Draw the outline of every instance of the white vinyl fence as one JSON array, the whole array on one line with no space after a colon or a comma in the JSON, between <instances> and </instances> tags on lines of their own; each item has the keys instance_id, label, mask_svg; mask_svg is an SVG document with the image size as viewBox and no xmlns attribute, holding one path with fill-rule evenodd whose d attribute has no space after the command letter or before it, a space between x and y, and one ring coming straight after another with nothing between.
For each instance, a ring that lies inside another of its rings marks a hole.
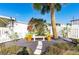
<instances>
[{"instance_id":1,"label":"white vinyl fence","mask_svg":"<svg viewBox=\"0 0 79 59\"><path fill-rule=\"evenodd\" d=\"M0 43L1 43L13 40L13 39L10 38L8 34L8 33L11 34L11 32L9 28L1 27L0 28Z\"/></svg>"}]
</instances>

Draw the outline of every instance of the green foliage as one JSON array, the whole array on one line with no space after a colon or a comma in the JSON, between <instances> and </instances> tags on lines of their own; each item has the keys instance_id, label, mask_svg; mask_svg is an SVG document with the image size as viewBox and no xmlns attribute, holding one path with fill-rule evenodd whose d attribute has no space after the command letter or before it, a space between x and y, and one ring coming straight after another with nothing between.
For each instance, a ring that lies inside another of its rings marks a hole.
<instances>
[{"instance_id":1,"label":"green foliage","mask_svg":"<svg viewBox=\"0 0 79 59\"><path fill-rule=\"evenodd\" d=\"M46 4L42 6L41 13L42 14L48 13L50 10L50 9L49 5Z\"/></svg>"},{"instance_id":2,"label":"green foliage","mask_svg":"<svg viewBox=\"0 0 79 59\"><path fill-rule=\"evenodd\" d=\"M25 52L25 50L23 51L23 49L24 47L13 45L9 47L1 46L0 47L0 54L3 55L16 55L19 51ZM28 53L32 55L33 55L33 52L31 48L27 48Z\"/></svg>"},{"instance_id":3,"label":"green foliage","mask_svg":"<svg viewBox=\"0 0 79 59\"><path fill-rule=\"evenodd\" d=\"M16 54L17 51L21 48L23 47L18 46L14 45L10 47L1 47L0 50L1 48L0 54L5 55L9 55Z\"/></svg>"},{"instance_id":4,"label":"green foliage","mask_svg":"<svg viewBox=\"0 0 79 59\"><path fill-rule=\"evenodd\" d=\"M61 4L59 3L58 2L55 6L56 10L59 11L61 10Z\"/></svg>"},{"instance_id":5,"label":"green foliage","mask_svg":"<svg viewBox=\"0 0 79 59\"><path fill-rule=\"evenodd\" d=\"M33 6L35 9L41 11L41 14L44 14L49 12L50 10L50 8L48 4L44 3L34 3Z\"/></svg>"},{"instance_id":6,"label":"green foliage","mask_svg":"<svg viewBox=\"0 0 79 59\"><path fill-rule=\"evenodd\" d=\"M33 6L36 10L41 10L42 7L40 3L34 3Z\"/></svg>"},{"instance_id":7,"label":"green foliage","mask_svg":"<svg viewBox=\"0 0 79 59\"><path fill-rule=\"evenodd\" d=\"M75 50L79 51L79 46L75 46L77 47L74 47L74 51Z\"/></svg>"},{"instance_id":8,"label":"green foliage","mask_svg":"<svg viewBox=\"0 0 79 59\"><path fill-rule=\"evenodd\" d=\"M70 47L70 50L65 51L63 54L66 55L79 55L79 46L74 46L76 47Z\"/></svg>"},{"instance_id":9,"label":"green foliage","mask_svg":"<svg viewBox=\"0 0 79 59\"><path fill-rule=\"evenodd\" d=\"M45 53L48 55L58 55L62 53L63 51L63 50L55 46L52 46L50 47L48 52Z\"/></svg>"},{"instance_id":10,"label":"green foliage","mask_svg":"<svg viewBox=\"0 0 79 59\"><path fill-rule=\"evenodd\" d=\"M78 43L79 41L79 39L75 39L73 40L77 40Z\"/></svg>"},{"instance_id":11,"label":"green foliage","mask_svg":"<svg viewBox=\"0 0 79 59\"><path fill-rule=\"evenodd\" d=\"M79 52L77 51L73 51L70 50L66 51L62 54L65 55L79 55Z\"/></svg>"},{"instance_id":12,"label":"green foliage","mask_svg":"<svg viewBox=\"0 0 79 59\"><path fill-rule=\"evenodd\" d=\"M34 34L39 35L45 35L45 31L46 33L48 29L47 27L46 20L34 18L33 18L29 21L28 25L31 25L32 27L32 31L30 31Z\"/></svg>"},{"instance_id":13,"label":"green foliage","mask_svg":"<svg viewBox=\"0 0 79 59\"><path fill-rule=\"evenodd\" d=\"M35 9L41 11L42 14L48 13L50 11L51 3L35 3L34 2L33 6ZM52 3L54 5L54 9L57 9L55 10L60 11L61 9L61 5L63 4L57 3Z\"/></svg>"},{"instance_id":14,"label":"green foliage","mask_svg":"<svg viewBox=\"0 0 79 59\"><path fill-rule=\"evenodd\" d=\"M70 31L70 27L69 29L67 26L63 28L61 32L62 32L63 37L66 38L68 37L68 32Z\"/></svg>"},{"instance_id":15,"label":"green foliage","mask_svg":"<svg viewBox=\"0 0 79 59\"><path fill-rule=\"evenodd\" d=\"M23 47L22 51L20 51L16 54L19 55L29 55L28 50L27 52L26 47Z\"/></svg>"},{"instance_id":16,"label":"green foliage","mask_svg":"<svg viewBox=\"0 0 79 59\"><path fill-rule=\"evenodd\" d=\"M12 34L8 36L12 39L18 39L19 37L17 33L10 33Z\"/></svg>"},{"instance_id":17,"label":"green foliage","mask_svg":"<svg viewBox=\"0 0 79 59\"><path fill-rule=\"evenodd\" d=\"M58 43L53 46L55 46L61 49L67 50L71 49L70 48L69 44L65 43Z\"/></svg>"},{"instance_id":18,"label":"green foliage","mask_svg":"<svg viewBox=\"0 0 79 59\"><path fill-rule=\"evenodd\" d=\"M71 47L66 43L57 43L49 47L47 53L46 51L46 55L60 55L64 53L65 51L70 50Z\"/></svg>"},{"instance_id":19,"label":"green foliage","mask_svg":"<svg viewBox=\"0 0 79 59\"><path fill-rule=\"evenodd\" d=\"M65 43L57 43L53 45L48 48L48 50L43 54L48 55L79 55L79 46L76 46L76 47L69 45L71 44Z\"/></svg>"}]
</instances>

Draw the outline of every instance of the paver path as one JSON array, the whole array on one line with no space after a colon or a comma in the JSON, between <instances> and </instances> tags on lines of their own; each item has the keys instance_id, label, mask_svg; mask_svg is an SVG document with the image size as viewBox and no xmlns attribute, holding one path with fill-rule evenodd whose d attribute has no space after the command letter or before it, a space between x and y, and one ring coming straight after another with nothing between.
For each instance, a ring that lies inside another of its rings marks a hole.
<instances>
[{"instance_id":1,"label":"paver path","mask_svg":"<svg viewBox=\"0 0 79 59\"><path fill-rule=\"evenodd\" d=\"M42 53L42 49L43 45L42 41L38 41L38 44L35 51L34 52L35 55L40 55Z\"/></svg>"}]
</instances>

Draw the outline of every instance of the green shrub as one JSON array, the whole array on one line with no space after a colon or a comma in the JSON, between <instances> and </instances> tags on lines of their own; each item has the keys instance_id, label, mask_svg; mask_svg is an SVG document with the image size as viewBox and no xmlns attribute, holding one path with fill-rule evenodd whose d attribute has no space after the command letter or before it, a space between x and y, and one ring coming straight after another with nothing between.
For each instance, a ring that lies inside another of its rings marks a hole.
<instances>
[{"instance_id":1,"label":"green shrub","mask_svg":"<svg viewBox=\"0 0 79 59\"><path fill-rule=\"evenodd\" d=\"M52 46L48 49L50 50L46 53L49 55L57 55L62 54L63 50L55 46Z\"/></svg>"},{"instance_id":2,"label":"green shrub","mask_svg":"<svg viewBox=\"0 0 79 59\"><path fill-rule=\"evenodd\" d=\"M43 54L48 55L79 55L79 46L74 47L74 45L73 47L71 43L71 45L67 43L62 42L64 43L57 43L53 45L48 48L48 51L47 51Z\"/></svg>"},{"instance_id":3,"label":"green shrub","mask_svg":"<svg viewBox=\"0 0 79 59\"><path fill-rule=\"evenodd\" d=\"M49 47L48 51L45 53L48 55L62 55L65 51L70 50L70 46L66 43L57 43Z\"/></svg>"},{"instance_id":4,"label":"green shrub","mask_svg":"<svg viewBox=\"0 0 79 59\"><path fill-rule=\"evenodd\" d=\"M77 42L79 42L79 39L77 39Z\"/></svg>"},{"instance_id":5,"label":"green shrub","mask_svg":"<svg viewBox=\"0 0 79 59\"><path fill-rule=\"evenodd\" d=\"M53 45L61 49L67 50L71 49L70 48L69 44L65 43L58 43Z\"/></svg>"},{"instance_id":6,"label":"green shrub","mask_svg":"<svg viewBox=\"0 0 79 59\"><path fill-rule=\"evenodd\" d=\"M79 46L75 46L77 47L73 47L74 50L79 51Z\"/></svg>"},{"instance_id":7,"label":"green shrub","mask_svg":"<svg viewBox=\"0 0 79 59\"><path fill-rule=\"evenodd\" d=\"M0 54L4 55L8 55L9 53L9 55L13 54L17 54L15 53L21 48L23 47L12 45L14 46L8 47L4 47L0 48L1 49Z\"/></svg>"},{"instance_id":8,"label":"green shrub","mask_svg":"<svg viewBox=\"0 0 79 59\"><path fill-rule=\"evenodd\" d=\"M62 54L65 55L79 55L79 52L72 50L74 51L67 50L69 51L66 51Z\"/></svg>"}]
</instances>

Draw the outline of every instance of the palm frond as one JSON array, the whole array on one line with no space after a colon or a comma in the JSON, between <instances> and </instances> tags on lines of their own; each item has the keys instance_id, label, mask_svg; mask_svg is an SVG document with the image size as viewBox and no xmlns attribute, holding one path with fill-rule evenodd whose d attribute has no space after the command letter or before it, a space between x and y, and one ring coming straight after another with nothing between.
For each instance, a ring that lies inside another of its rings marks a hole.
<instances>
[{"instance_id":1,"label":"palm frond","mask_svg":"<svg viewBox=\"0 0 79 59\"><path fill-rule=\"evenodd\" d=\"M60 3L56 3L55 5L55 9L58 11L62 10L61 9L61 4Z\"/></svg>"},{"instance_id":2,"label":"palm frond","mask_svg":"<svg viewBox=\"0 0 79 59\"><path fill-rule=\"evenodd\" d=\"M43 14L48 13L50 9L49 5L46 3L34 3L33 6L35 9L40 11L42 15Z\"/></svg>"},{"instance_id":3,"label":"palm frond","mask_svg":"<svg viewBox=\"0 0 79 59\"><path fill-rule=\"evenodd\" d=\"M37 10L41 10L42 6L41 3L34 3L33 5L33 9L34 8Z\"/></svg>"},{"instance_id":4,"label":"palm frond","mask_svg":"<svg viewBox=\"0 0 79 59\"><path fill-rule=\"evenodd\" d=\"M49 12L50 10L50 8L48 4L46 4L42 6L42 8L41 13L44 14Z\"/></svg>"}]
</instances>

